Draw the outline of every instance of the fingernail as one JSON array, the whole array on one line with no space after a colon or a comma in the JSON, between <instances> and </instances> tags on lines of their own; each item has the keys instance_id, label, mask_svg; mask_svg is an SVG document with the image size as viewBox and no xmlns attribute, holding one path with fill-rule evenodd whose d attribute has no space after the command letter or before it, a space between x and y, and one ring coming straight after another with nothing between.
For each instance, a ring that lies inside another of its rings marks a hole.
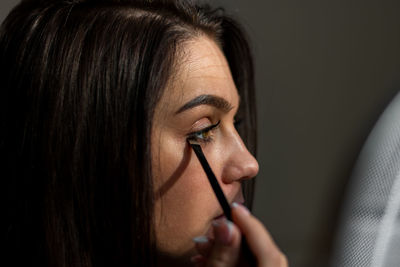
<instances>
[{"instance_id":1,"label":"fingernail","mask_svg":"<svg viewBox=\"0 0 400 267\"><path fill-rule=\"evenodd\" d=\"M195 243L205 243L209 242L209 239L205 236L199 236L192 239Z\"/></svg>"},{"instance_id":2,"label":"fingernail","mask_svg":"<svg viewBox=\"0 0 400 267\"><path fill-rule=\"evenodd\" d=\"M213 221L215 240L220 242L220 243L224 245L228 245L231 243L233 234L233 223L230 221L225 219L223 220Z\"/></svg>"},{"instance_id":3,"label":"fingernail","mask_svg":"<svg viewBox=\"0 0 400 267\"><path fill-rule=\"evenodd\" d=\"M242 214L248 216L246 215L250 215L250 211L245 206L235 202L232 205L232 207L239 210Z\"/></svg>"}]
</instances>

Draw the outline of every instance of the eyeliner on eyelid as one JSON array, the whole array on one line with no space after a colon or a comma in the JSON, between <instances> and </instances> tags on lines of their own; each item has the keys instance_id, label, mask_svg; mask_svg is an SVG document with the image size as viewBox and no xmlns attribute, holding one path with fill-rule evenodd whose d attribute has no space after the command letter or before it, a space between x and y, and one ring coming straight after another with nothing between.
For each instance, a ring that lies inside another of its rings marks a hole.
<instances>
[{"instance_id":1,"label":"eyeliner on eyelid","mask_svg":"<svg viewBox=\"0 0 400 267\"><path fill-rule=\"evenodd\" d=\"M205 129L203 129L196 131L191 132L189 135L192 134L204 132L211 130L219 126L220 122L219 120L217 123L204 128Z\"/></svg>"},{"instance_id":2,"label":"eyeliner on eyelid","mask_svg":"<svg viewBox=\"0 0 400 267\"><path fill-rule=\"evenodd\" d=\"M209 126L201 130L190 133L187 135L187 139L190 140L194 140L198 141L207 142L211 141L212 137L211 136L211 131L216 129L219 126L220 122L219 120L217 123ZM202 136L200 135L205 135L203 134L208 134L208 136Z\"/></svg>"}]
</instances>

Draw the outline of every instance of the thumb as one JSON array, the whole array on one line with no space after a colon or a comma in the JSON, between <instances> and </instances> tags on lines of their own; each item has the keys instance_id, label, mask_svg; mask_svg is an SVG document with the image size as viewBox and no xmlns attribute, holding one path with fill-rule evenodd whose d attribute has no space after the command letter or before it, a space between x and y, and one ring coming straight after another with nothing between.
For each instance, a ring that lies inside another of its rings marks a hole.
<instances>
[{"instance_id":1,"label":"thumb","mask_svg":"<svg viewBox=\"0 0 400 267\"><path fill-rule=\"evenodd\" d=\"M235 266L238 260L240 248L241 235L239 229L231 222L225 219L223 220L213 221L213 228L214 236L215 240L206 264L207 267L222 267Z\"/></svg>"}]
</instances>

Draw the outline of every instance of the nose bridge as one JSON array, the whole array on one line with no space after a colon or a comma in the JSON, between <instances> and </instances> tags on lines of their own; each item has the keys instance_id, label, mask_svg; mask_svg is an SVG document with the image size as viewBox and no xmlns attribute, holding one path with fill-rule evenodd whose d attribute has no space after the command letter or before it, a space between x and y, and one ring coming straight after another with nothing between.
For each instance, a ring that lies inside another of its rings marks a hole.
<instances>
[{"instance_id":1,"label":"nose bridge","mask_svg":"<svg viewBox=\"0 0 400 267\"><path fill-rule=\"evenodd\" d=\"M240 136L236 131L232 131L227 139L228 143L226 146L229 150L228 153L229 153L224 172L226 173L223 177L225 182L232 182L238 180L250 179L257 175L259 168L257 160L254 157L248 150Z\"/></svg>"}]
</instances>

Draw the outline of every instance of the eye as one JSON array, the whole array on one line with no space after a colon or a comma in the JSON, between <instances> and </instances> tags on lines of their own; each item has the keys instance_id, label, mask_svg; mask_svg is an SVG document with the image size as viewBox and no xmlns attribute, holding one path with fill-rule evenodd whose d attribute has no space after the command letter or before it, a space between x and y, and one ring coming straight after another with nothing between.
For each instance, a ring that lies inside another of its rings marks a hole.
<instances>
[{"instance_id":1,"label":"eye","mask_svg":"<svg viewBox=\"0 0 400 267\"><path fill-rule=\"evenodd\" d=\"M206 143L212 141L212 131L216 129L220 124L220 121L217 122L217 123L203 129L199 131L194 132L189 134L187 138L189 140L193 140Z\"/></svg>"}]
</instances>

